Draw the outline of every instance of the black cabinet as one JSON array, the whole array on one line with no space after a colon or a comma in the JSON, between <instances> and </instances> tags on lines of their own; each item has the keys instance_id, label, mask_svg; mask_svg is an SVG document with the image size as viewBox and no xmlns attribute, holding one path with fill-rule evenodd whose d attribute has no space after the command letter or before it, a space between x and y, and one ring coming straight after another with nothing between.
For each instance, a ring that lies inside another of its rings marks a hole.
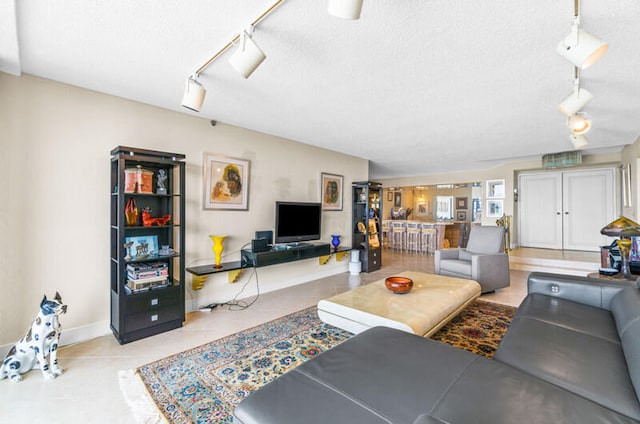
<instances>
[{"instance_id":1,"label":"black cabinet","mask_svg":"<svg viewBox=\"0 0 640 424\"><path fill-rule=\"evenodd\" d=\"M181 327L185 319L184 257L185 229L183 220L185 215L185 155L119 146L111 151L111 256L110 260L111 270L111 328L118 341L122 344L170 330Z\"/></svg>"},{"instance_id":2,"label":"black cabinet","mask_svg":"<svg viewBox=\"0 0 640 424\"><path fill-rule=\"evenodd\" d=\"M365 181L367 182L356 182L352 183L353 196L353 212L352 216L353 222L353 228L352 245L354 249L358 248L360 251L360 259L362 263L362 271L369 272L380 269L382 262L382 240L381 227L382 205L382 183Z\"/></svg>"}]
</instances>

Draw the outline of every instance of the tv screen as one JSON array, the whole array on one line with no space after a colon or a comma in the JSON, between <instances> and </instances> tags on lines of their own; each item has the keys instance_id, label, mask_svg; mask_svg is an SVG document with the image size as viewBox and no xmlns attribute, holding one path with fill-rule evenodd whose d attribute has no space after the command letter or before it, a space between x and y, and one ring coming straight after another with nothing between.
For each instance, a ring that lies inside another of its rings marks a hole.
<instances>
[{"instance_id":1,"label":"tv screen","mask_svg":"<svg viewBox=\"0 0 640 424\"><path fill-rule=\"evenodd\" d=\"M320 203L290 202L277 201L275 215L275 243L291 243L314 240L321 239L321 223L322 211Z\"/></svg>"}]
</instances>

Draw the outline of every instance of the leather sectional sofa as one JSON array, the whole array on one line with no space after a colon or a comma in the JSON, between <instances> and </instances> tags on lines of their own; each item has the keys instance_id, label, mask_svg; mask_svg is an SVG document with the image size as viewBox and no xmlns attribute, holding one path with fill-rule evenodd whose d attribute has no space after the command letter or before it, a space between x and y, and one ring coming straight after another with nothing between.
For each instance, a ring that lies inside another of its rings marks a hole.
<instances>
[{"instance_id":1,"label":"leather sectional sofa","mask_svg":"<svg viewBox=\"0 0 640 424\"><path fill-rule=\"evenodd\" d=\"M640 309L640 290L630 283L544 273L531 273L528 280L528 295L520 306L496 354L490 359L434 341L389 328L377 327L362 333L294 369L245 398L235 410L235 420L243 424L332 423L405 423L409 424L458 423L640 423Z\"/></svg>"}]
</instances>

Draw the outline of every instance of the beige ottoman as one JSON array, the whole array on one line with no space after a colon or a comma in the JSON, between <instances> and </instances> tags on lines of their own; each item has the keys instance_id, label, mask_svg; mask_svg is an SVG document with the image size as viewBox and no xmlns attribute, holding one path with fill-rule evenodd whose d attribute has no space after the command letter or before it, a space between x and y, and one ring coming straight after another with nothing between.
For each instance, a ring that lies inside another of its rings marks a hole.
<instances>
[{"instance_id":1,"label":"beige ottoman","mask_svg":"<svg viewBox=\"0 0 640 424\"><path fill-rule=\"evenodd\" d=\"M318 305L318 314L321 321L356 334L375 326L386 326L426 337L432 335L459 313L468 304L480 295L480 286L476 281L425 273L407 271L396 275L410 278L414 281L413 289L408 294L394 294L386 288L384 279L377 281L320 301Z\"/></svg>"}]
</instances>

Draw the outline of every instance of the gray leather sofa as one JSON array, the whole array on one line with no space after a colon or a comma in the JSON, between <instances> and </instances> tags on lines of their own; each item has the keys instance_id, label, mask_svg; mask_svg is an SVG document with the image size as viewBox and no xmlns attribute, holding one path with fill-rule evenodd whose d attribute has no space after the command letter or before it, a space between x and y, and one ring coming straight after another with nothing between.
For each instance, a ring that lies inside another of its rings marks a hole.
<instances>
[{"instance_id":1,"label":"gray leather sofa","mask_svg":"<svg viewBox=\"0 0 640 424\"><path fill-rule=\"evenodd\" d=\"M494 357L489 359L431 340L388 328L378 327L365 331L289 372L244 399L235 410L235 420L243 424L264 423L274 424L301 423L405 423L409 424L462 423L640 423L640 403L637 395L640 391L640 291L629 283L609 283L603 280L543 273L531 273L528 280L528 293Z\"/></svg>"}]
</instances>

